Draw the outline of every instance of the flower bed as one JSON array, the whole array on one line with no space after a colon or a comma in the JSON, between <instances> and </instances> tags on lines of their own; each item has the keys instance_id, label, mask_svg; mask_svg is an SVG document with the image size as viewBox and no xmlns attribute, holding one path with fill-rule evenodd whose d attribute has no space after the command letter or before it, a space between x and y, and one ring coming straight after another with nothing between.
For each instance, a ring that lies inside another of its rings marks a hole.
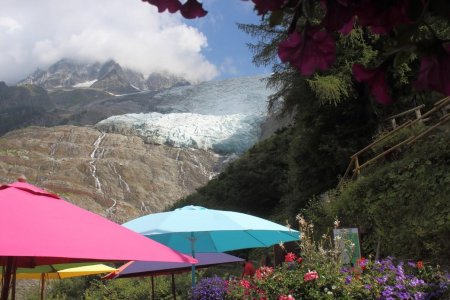
<instances>
[{"instance_id":1,"label":"flower bed","mask_svg":"<svg viewBox=\"0 0 450 300\"><path fill-rule=\"evenodd\" d=\"M293 253L286 253L284 265L275 268L265 267L259 268L252 280L243 280L225 281L216 276L212 285L210 279L202 279L194 290L193 294L197 300L217 299L257 299L261 300L330 299L380 299L384 300L397 299L450 299L450 277L437 267L430 266L421 261L414 262L397 261L391 257L377 261L363 258L359 259L354 267L343 267L340 254L331 242L327 249L324 241L329 240L327 236L323 236L321 241L316 243L311 239L313 226L309 225L301 218L300 223L302 235L301 249L303 257L299 257ZM218 293L223 298L215 298Z\"/></svg>"}]
</instances>

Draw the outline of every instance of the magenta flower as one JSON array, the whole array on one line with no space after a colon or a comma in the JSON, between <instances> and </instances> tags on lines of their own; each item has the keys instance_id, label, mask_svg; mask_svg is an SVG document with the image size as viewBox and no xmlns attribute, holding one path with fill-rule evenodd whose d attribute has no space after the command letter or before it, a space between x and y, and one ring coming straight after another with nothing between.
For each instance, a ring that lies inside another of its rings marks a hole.
<instances>
[{"instance_id":1,"label":"magenta flower","mask_svg":"<svg viewBox=\"0 0 450 300\"><path fill-rule=\"evenodd\" d=\"M147 2L150 4L157 6L158 10L159 13L163 12L167 9L170 13L174 13L178 11L179 10L181 6L181 2L178 0L142 0L143 2Z\"/></svg>"},{"instance_id":2,"label":"magenta flower","mask_svg":"<svg viewBox=\"0 0 450 300\"><path fill-rule=\"evenodd\" d=\"M292 295L288 294L290 295L280 295L278 299L279 300L295 300L295 299Z\"/></svg>"},{"instance_id":3,"label":"magenta flower","mask_svg":"<svg viewBox=\"0 0 450 300\"><path fill-rule=\"evenodd\" d=\"M336 53L334 37L326 31L321 31L317 28L309 28L303 36L299 32L295 31L284 41L279 44L278 49L278 55L283 63L288 62L299 70L302 75L310 75L318 70L325 70L329 68L335 60Z\"/></svg>"},{"instance_id":4,"label":"magenta flower","mask_svg":"<svg viewBox=\"0 0 450 300\"><path fill-rule=\"evenodd\" d=\"M388 104L392 103L392 99L389 93L387 84L385 79L386 67L380 67L376 69L368 69L360 64L355 64L352 69L355 79L359 82L365 83L369 88L372 94L379 103L384 104Z\"/></svg>"},{"instance_id":5,"label":"magenta flower","mask_svg":"<svg viewBox=\"0 0 450 300\"><path fill-rule=\"evenodd\" d=\"M203 9L201 2L200 4L197 0L188 0L183 4L180 9L180 12L183 17L187 19L193 19L197 17L202 17L206 15L207 13L208 12Z\"/></svg>"},{"instance_id":6,"label":"magenta flower","mask_svg":"<svg viewBox=\"0 0 450 300\"><path fill-rule=\"evenodd\" d=\"M255 5L255 11L256 9L258 15L264 15L269 11L275 11L280 9L287 1L288 0L252 0L252 1Z\"/></svg>"},{"instance_id":7,"label":"magenta flower","mask_svg":"<svg viewBox=\"0 0 450 300\"><path fill-rule=\"evenodd\" d=\"M293 262L297 258L295 254L291 252L290 252L286 254L285 257L285 262Z\"/></svg>"},{"instance_id":8,"label":"magenta flower","mask_svg":"<svg viewBox=\"0 0 450 300\"><path fill-rule=\"evenodd\" d=\"M321 3L322 6L326 12L326 14L322 22L323 26L329 31L338 31L344 34L350 33L353 28L355 11L351 0L346 1L342 0L322 0Z\"/></svg>"},{"instance_id":9,"label":"magenta flower","mask_svg":"<svg viewBox=\"0 0 450 300\"><path fill-rule=\"evenodd\" d=\"M422 57L419 71L417 80L413 84L417 90L434 90L439 92L447 96L450 95L450 43L445 48L444 46L445 51L439 55L435 55Z\"/></svg>"},{"instance_id":10,"label":"magenta flower","mask_svg":"<svg viewBox=\"0 0 450 300\"><path fill-rule=\"evenodd\" d=\"M401 0L395 1L383 0L375 1L363 0L357 13L358 23L363 26L369 26L372 32L376 34L386 34L392 31L394 27L403 24L407 24L411 22L407 16L406 8L407 0Z\"/></svg>"},{"instance_id":11,"label":"magenta flower","mask_svg":"<svg viewBox=\"0 0 450 300\"><path fill-rule=\"evenodd\" d=\"M304 282L313 281L319 278L319 276L317 272L313 271L312 271L310 272L309 272L305 274L303 280L304 278Z\"/></svg>"}]
</instances>

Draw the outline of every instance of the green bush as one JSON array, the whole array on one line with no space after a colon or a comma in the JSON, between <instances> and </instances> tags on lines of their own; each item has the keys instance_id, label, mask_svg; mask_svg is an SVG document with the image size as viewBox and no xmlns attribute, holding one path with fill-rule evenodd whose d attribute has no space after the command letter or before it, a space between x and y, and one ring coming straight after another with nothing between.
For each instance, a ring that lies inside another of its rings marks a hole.
<instances>
[{"instance_id":1,"label":"green bush","mask_svg":"<svg viewBox=\"0 0 450 300\"><path fill-rule=\"evenodd\" d=\"M337 215L345 227L358 227L361 234L363 253L370 254L375 254L379 242L381 256L393 256L404 259L422 259L427 261L446 265L450 265L450 244L448 240L450 233L450 207L448 203L450 191L450 146L448 132L442 132L419 142L406 152L400 160L387 163L381 163L365 170L356 181L347 183L341 190L331 191L326 199L314 200L305 213L323 228L323 221L328 222Z\"/></svg>"}]
</instances>

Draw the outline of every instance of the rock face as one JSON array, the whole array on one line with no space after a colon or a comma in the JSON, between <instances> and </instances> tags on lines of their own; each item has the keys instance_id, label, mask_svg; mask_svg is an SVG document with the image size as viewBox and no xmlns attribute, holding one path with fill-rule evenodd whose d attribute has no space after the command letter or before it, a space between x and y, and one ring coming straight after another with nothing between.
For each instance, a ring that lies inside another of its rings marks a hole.
<instances>
[{"instance_id":1,"label":"rock face","mask_svg":"<svg viewBox=\"0 0 450 300\"><path fill-rule=\"evenodd\" d=\"M169 74L157 73L151 73L148 77L145 83L147 88L150 91L157 91L169 88L178 86L189 85L190 83L182 78L180 77Z\"/></svg>"},{"instance_id":2,"label":"rock face","mask_svg":"<svg viewBox=\"0 0 450 300\"><path fill-rule=\"evenodd\" d=\"M174 148L162 145L145 144L141 138L134 136L127 136L118 134L104 133L90 127L60 126L52 128L32 127L10 132L0 138L0 182L5 183L14 181L21 174L25 175L30 183L35 184L58 194L65 199L77 205L107 217L120 223L144 214L161 211L179 199L191 193L208 182L213 176L220 157L210 152L199 150Z\"/></svg>"},{"instance_id":3,"label":"rock face","mask_svg":"<svg viewBox=\"0 0 450 300\"><path fill-rule=\"evenodd\" d=\"M18 83L18 85L29 84L34 84L49 89L61 87L70 87L83 82L95 81L101 66L99 63L89 64L83 64L67 59L62 59L49 67L47 71L38 69L26 78Z\"/></svg>"},{"instance_id":4,"label":"rock face","mask_svg":"<svg viewBox=\"0 0 450 300\"><path fill-rule=\"evenodd\" d=\"M53 114L49 113L54 109L54 104L47 93L46 90L38 86L33 85L29 85L9 87L3 82L0 82L0 136L10 130L31 125L38 125L45 126L53 124L54 118Z\"/></svg>"},{"instance_id":5,"label":"rock face","mask_svg":"<svg viewBox=\"0 0 450 300\"><path fill-rule=\"evenodd\" d=\"M181 77L165 73L152 73L146 78L139 72L130 69L122 68L118 63L113 60L109 60L102 64L98 62L92 63L82 63L69 59L62 59L49 67L47 70L38 69L23 80L17 85L30 84L38 85L47 89L74 88L86 88L90 87L102 90L114 94L123 94L141 91L157 91L175 86L187 85L191 84Z\"/></svg>"}]
</instances>

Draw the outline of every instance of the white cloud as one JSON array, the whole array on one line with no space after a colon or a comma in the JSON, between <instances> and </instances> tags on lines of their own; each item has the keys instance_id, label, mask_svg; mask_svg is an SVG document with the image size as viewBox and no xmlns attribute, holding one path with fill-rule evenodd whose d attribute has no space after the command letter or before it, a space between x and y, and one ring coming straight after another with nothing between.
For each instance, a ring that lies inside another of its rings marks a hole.
<instances>
[{"instance_id":1,"label":"white cloud","mask_svg":"<svg viewBox=\"0 0 450 300\"><path fill-rule=\"evenodd\" d=\"M207 46L207 38L195 28L185 25L179 16L166 13L158 14L155 7L138 0L125 1L121 0L42 0L38 1L18 0L3 0L0 12L0 79L12 84L21 79L39 67L45 69L51 64L64 57L91 61L104 61L111 58L116 60L119 64L132 68L147 74L154 71L167 71L185 76L192 81L199 81L212 79L218 75L218 69L203 56L202 52Z\"/></svg>"}]
</instances>

